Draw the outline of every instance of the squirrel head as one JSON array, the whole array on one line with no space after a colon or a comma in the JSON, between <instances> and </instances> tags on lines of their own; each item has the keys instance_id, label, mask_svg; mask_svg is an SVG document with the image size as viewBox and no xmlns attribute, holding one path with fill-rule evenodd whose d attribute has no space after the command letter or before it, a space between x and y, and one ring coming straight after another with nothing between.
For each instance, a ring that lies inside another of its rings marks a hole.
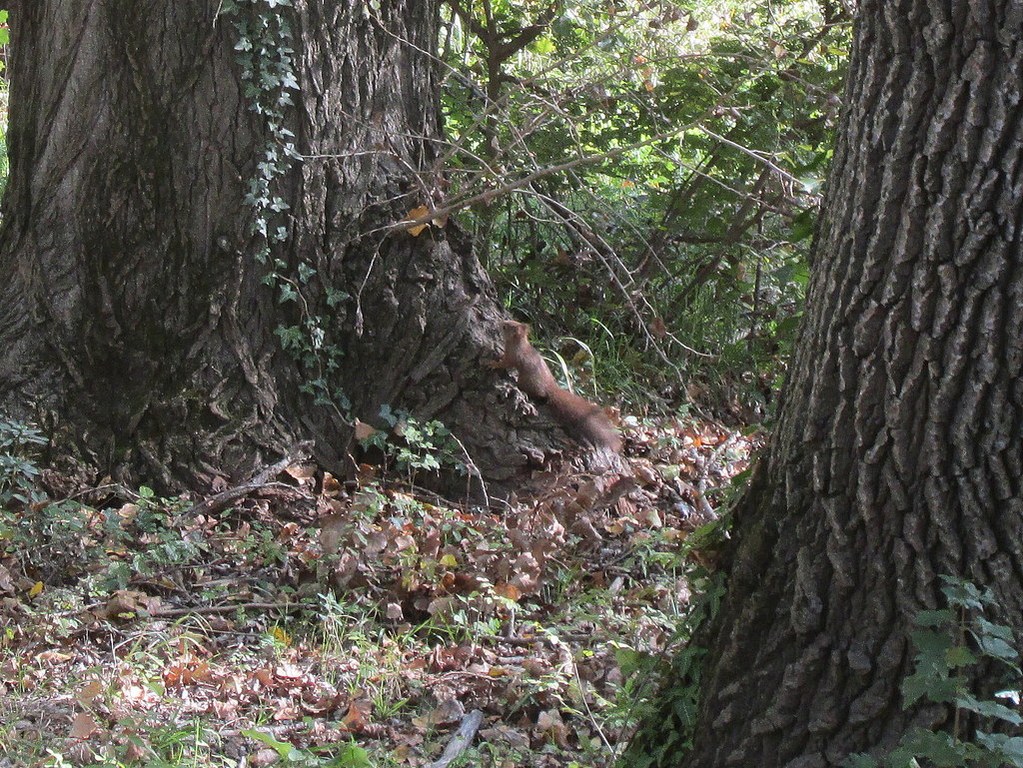
<instances>
[{"instance_id":1,"label":"squirrel head","mask_svg":"<svg viewBox=\"0 0 1023 768\"><path fill-rule=\"evenodd\" d=\"M529 327L527 324L511 320L505 320L502 324L502 331L507 344L508 341L523 341L528 339Z\"/></svg>"}]
</instances>

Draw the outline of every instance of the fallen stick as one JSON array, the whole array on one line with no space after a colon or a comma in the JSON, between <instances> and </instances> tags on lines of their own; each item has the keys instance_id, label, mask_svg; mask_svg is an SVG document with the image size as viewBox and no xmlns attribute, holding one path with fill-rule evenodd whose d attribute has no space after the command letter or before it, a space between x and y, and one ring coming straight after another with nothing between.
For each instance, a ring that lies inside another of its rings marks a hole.
<instances>
[{"instance_id":1,"label":"fallen stick","mask_svg":"<svg viewBox=\"0 0 1023 768\"><path fill-rule=\"evenodd\" d=\"M426 768L445 768L463 752L468 748L482 722L483 716L481 710L473 710L464 716L458 729L446 746L440 758L436 761L427 765Z\"/></svg>"},{"instance_id":2,"label":"fallen stick","mask_svg":"<svg viewBox=\"0 0 1023 768\"><path fill-rule=\"evenodd\" d=\"M186 512L186 516L205 515L221 511L237 499L267 486L280 473L289 467L309 458L312 444L309 440L298 444L280 461L264 469L244 483L221 492L192 507Z\"/></svg>"},{"instance_id":3,"label":"fallen stick","mask_svg":"<svg viewBox=\"0 0 1023 768\"><path fill-rule=\"evenodd\" d=\"M174 618L192 615L203 615L232 613L238 610L263 610L267 611L278 610L289 612L310 607L299 602L249 602L211 606L196 606L188 608L158 608L149 614L154 618Z\"/></svg>"}]
</instances>

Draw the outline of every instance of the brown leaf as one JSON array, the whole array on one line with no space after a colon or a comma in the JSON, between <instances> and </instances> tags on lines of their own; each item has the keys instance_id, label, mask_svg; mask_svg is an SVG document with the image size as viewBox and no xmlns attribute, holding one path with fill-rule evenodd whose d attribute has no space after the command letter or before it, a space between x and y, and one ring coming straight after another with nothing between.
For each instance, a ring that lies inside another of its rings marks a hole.
<instances>
[{"instance_id":1,"label":"brown leaf","mask_svg":"<svg viewBox=\"0 0 1023 768\"><path fill-rule=\"evenodd\" d=\"M550 738L559 746L563 748L567 746L567 728L562 719L559 712L555 709L551 709L540 713L537 722L537 727L540 732L547 735Z\"/></svg>"},{"instance_id":2,"label":"brown leaf","mask_svg":"<svg viewBox=\"0 0 1023 768\"><path fill-rule=\"evenodd\" d=\"M73 739L83 740L89 737L98 729L98 725L92 715L86 712L81 712L75 718L72 725L69 737Z\"/></svg>"},{"instance_id":3,"label":"brown leaf","mask_svg":"<svg viewBox=\"0 0 1023 768\"><path fill-rule=\"evenodd\" d=\"M459 721L464 716L465 712L464 707L461 702L456 699L448 699L438 703L438 705L427 715L426 720L429 725L440 725L452 723Z\"/></svg>"},{"instance_id":4,"label":"brown leaf","mask_svg":"<svg viewBox=\"0 0 1023 768\"><path fill-rule=\"evenodd\" d=\"M100 618L112 619L117 618L131 618L138 612L140 602L147 596L138 590L117 590L110 598L105 605L95 611Z\"/></svg>"},{"instance_id":5,"label":"brown leaf","mask_svg":"<svg viewBox=\"0 0 1023 768\"><path fill-rule=\"evenodd\" d=\"M374 427L356 418L354 425L354 435L357 441L361 441L366 440L373 436L377 431Z\"/></svg>"},{"instance_id":6,"label":"brown leaf","mask_svg":"<svg viewBox=\"0 0 1023 768\"><path fill-rule=\"evenodd\" d=\"M515 585L508 583L500 583L494 586L495 593L500 596L517 602L521 596L521 590Z\"/></svg>"},{"instance_id":7,"label":"brown leaf","mask_svg":"<svg viewBox=\"0 0 1023 768\"><path fill-rule=\"evenodd\" d=\"M341 492L341 486L338 480L329 472L324 472L322 487L322 494L327 497L332 498L339 496Z\"/></svg>"},{"instance_id":8,"label":"brown leaf","mask_svg":"<svg viewBox=\"0 0 1023 768\"><path fill-rule=\"evenodd\" d=\"M286 473L296 480L300 481L300 484L304 484L312 480L315 476L318 466L314 463L306 463L304 464L298 464L290 466L285 469Z\"/></svg>"},{"instance_id":9,"label":"brown leaf","mask_svg":"<svg viewBox=\"0 0 1023 768\"><path fill-rule=\"evenodd\" d=\"M321 526L319 537L319 542L323 553L328 555L337 554L340 550L345 532L348 515L341 513L328 514L320 520Z\"/></svg>"},{"instance_id":10,"label":"brown leaf","mask_svg":"<svg viewBox=\"0 0 1023 768\"><path fill-rule=\"evenodd\" d=\"M363 700L353 700L349 706L348 711L342 719L342 723L350 732L360 732L366 729L372 707L370 702Z\"/></svg>"},{"instance_id":11,"label":"brown leaf","mask_svg":"<svg viewBox=\"0 0 1023 768\"><path fill-rule=\"evenodd\" d=\"M0 592L9 595L15 595L15 586L10 573L4 566L0 565Z\"/></svg>"},{"instance_id":12,"label":"brown leaf","mask_svg":"<svg viewBox=\"0 0 1023 768\"><path fill-rule=\"evenodd\" d=\"M267 747L258 749L255 753L248 755L247 760L249 765L253 768L266 768L275 764L280 761L280 755L273 749Z\"/></svg>"}]
</instances>

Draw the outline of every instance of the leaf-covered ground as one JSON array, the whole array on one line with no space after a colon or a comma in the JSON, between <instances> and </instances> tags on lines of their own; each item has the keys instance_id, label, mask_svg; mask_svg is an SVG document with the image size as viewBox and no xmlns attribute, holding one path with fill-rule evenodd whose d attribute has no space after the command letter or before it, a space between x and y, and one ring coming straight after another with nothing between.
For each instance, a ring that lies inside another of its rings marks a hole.
<instances>
[{"instance_id":1,"label":"leaf-covered ground","mask_svg":"<svg viewBox=\"0 0 1023 768\"><path fill-rule=\"evenodd\" d=\"M148 488L129 490L112 484L84 490L56 472L38 478L51 492L26 496L28 508L6 505L0 579L0 766L119 765L162 766L422 766L435 765L459 724L478 709L483 719L470 747L451 766L608 766L628 735L699 579L698 561L713 554L715 509L725 503L732 478L747 467L752 440L716 426L691 422L630 425L625 473L590 477L564 469L539 476L516 498L487 510L455 506L408 485L390 485L379 478L348 489L312 466L294 466L225 504L198 504L196 499L158 499Z\"/></svg>"}]
</instances>

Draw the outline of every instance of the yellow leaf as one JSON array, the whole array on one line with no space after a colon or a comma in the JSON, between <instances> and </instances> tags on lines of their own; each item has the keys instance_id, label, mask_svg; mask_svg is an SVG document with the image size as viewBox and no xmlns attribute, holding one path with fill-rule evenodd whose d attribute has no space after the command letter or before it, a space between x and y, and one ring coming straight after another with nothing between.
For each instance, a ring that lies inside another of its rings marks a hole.
<instances>
[{"instance_id":1,"label":"yellow leaf","mask_svg":"<svg viewBox=\"0 0 1023 768\"><path fill-rule=\"evenodd\" d=\"M291 637L284 629L278 626L275 626L269 630L269 634L275 641L284 646L291 646Z\"/></svg>"},{"instance_id":2,"label":"yellow leaf","mask_svg":"<svg viewBox=\"0 0 1023 768\"><path fill-rule=\"evenodd\" d=\"M427 206L423 205L410 210L407 215L408 220L414 220L424 216L429 213L429 209ZM418 236L428 225L424 223L412 226L408 228L409 234L414 237Z\"/></svg>"},{"instance_id":3,"label":"yellow leaf","mask_svg":"<svg viewBox=\"0 0 1023 768\"><path fill-rule=\"evenodd\" d=\"M77 695L77 699L84 704L88 704L98 697L102 693L104 688L102 683L98 680L92 680L84 685L79 691Z\"/></svg>"},{"instance_id":4,"label":"yellow leaf","mask_svg":"<svg viewBox=\"0 0 1023 768\"><path fill-rule=\"evenodd\" d=\"M458 562L455 556L449 553L444 555L440 558L440 564L446 567L452 568L457 566Z\"/></svg>"},{"instance_id":5,"label":"yellow leaf","mask_svg":"<svg viewBox=\"0 0 1023 768\"><path fill-rule=\"evenodd\" d=\"M37 581L31 588L29 592L29 596L33 598L37 596L43 592L44 586L41 581Z\"/></svg>"}]
</instances>

